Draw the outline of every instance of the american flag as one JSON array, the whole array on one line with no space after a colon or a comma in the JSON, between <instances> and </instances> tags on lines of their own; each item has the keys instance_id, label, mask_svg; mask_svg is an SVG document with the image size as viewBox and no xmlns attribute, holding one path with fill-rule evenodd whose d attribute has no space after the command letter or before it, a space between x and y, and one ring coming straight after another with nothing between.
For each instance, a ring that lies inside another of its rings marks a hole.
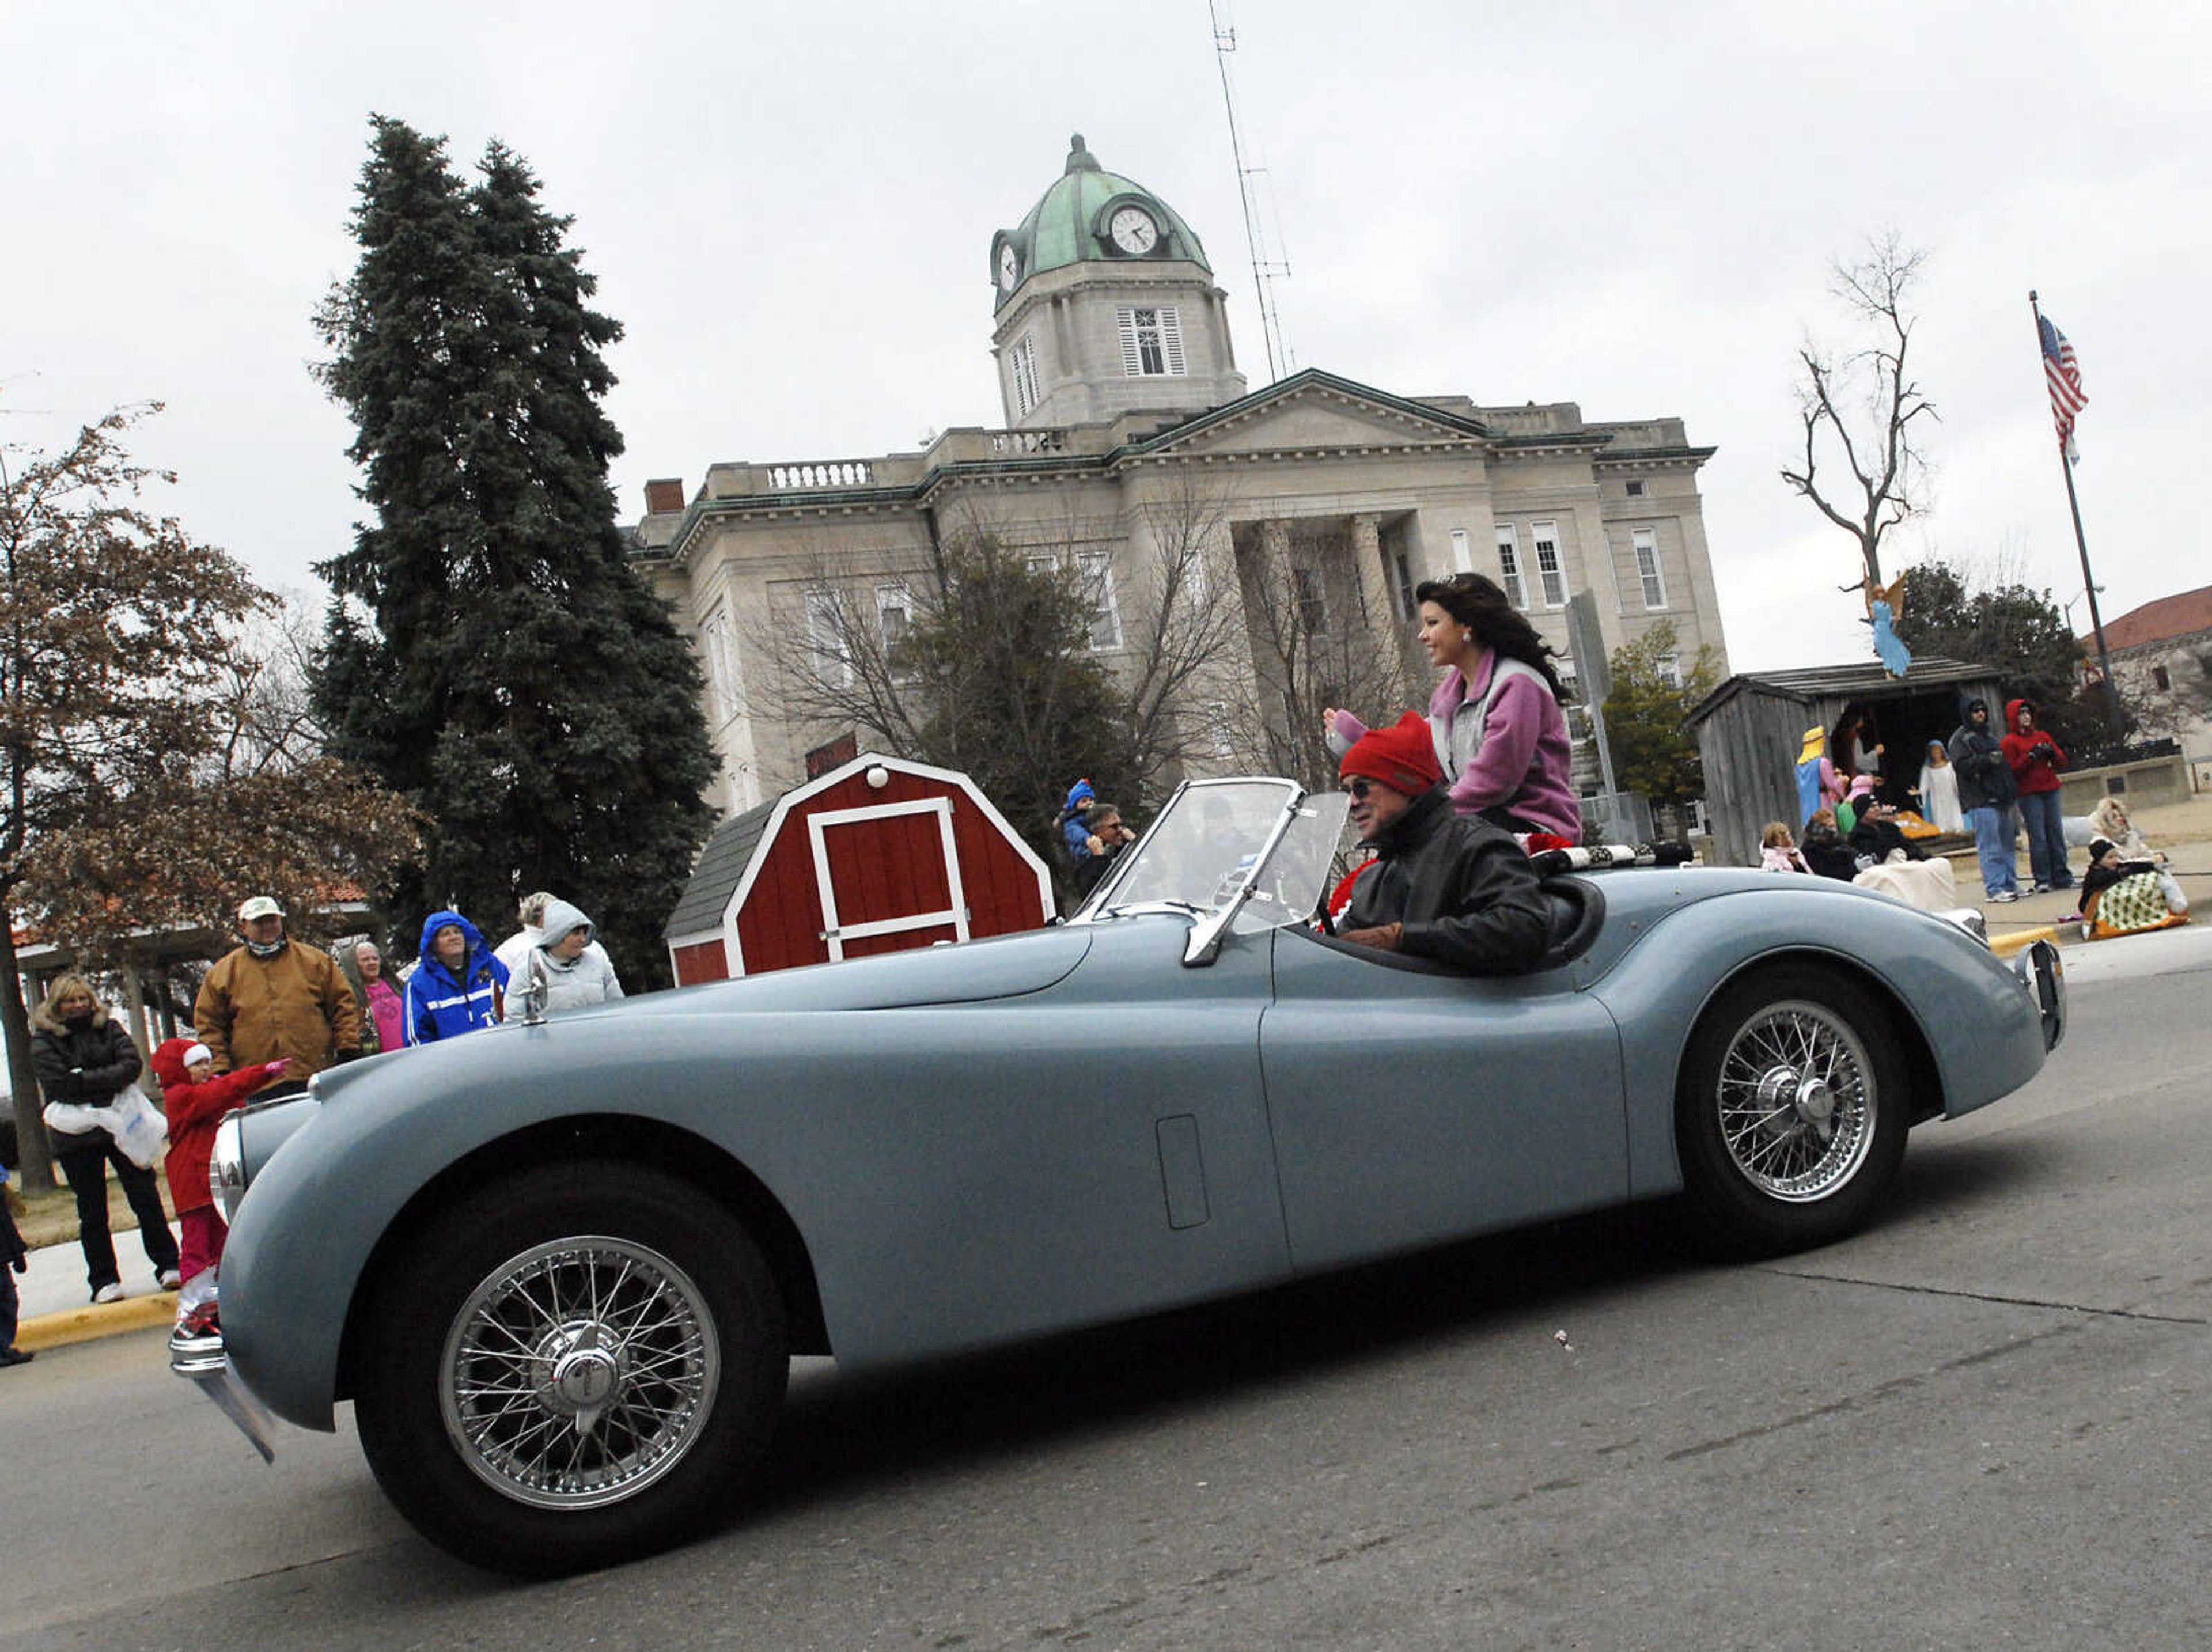
<instances>
[{"instance_id":1,"label":"american flag","mask_svg":"<svg viewBox=\"0 0 2212 1652\"><path fill-rule=\"evenodd\" d=\"M2069 462L2078 462L2079 454L2073 435L2076 415L2087 404L2075 353L2066 337L2046 316L2039 318L2041 346L2048 388L2061 449Z\"/></svg>"}]
</instances>

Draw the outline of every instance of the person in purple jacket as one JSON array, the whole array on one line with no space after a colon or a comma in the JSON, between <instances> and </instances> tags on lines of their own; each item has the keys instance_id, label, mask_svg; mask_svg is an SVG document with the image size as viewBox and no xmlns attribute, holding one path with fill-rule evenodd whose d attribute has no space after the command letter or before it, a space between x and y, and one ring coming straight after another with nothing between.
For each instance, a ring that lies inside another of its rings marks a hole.
<instances>
[{"instance_id":1,"label":"person in purple jacket","mask_svg":"<svg viewBox=\"0 0 2212 1652\"><path fill-rule=\"evenodd\" d=\"M1571 751L1561 705L1562 687L1548 657L1556 652L1510 604L1500 588L1481 574L1462 573L1449 580L1425 581L1416 588L1420 640L1444 676L1432 696L1427 719L1454 809L1460 815L1479 815L1512 833L1553 833L1578 844L1583 832L1578 796L1571 779ZM1349 711L1332 708L1324 713L1324 732L1332 750L1340 756L1368 731Z\"/></svg>"}]
</instances>

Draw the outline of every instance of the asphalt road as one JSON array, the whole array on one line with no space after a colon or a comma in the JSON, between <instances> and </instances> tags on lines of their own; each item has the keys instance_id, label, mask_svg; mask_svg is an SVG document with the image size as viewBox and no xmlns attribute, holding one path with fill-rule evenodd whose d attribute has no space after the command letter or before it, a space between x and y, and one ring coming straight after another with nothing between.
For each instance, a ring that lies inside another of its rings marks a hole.
<instances>
[{"instance_id":1,"label":"asphalt road","mask_svg":"<svg viewBox=\"0 0 2212 1652\"><path fill-rule=\"evenodd\" d=\"M286 1431L265 1468L198 1394L167 1374L156 1332L53 1351L0 1380L5 1571L0 1577L0 1649L270 1648L2202 1648L2212 1636L2212 948L2191 943L2149 955L2172 972L2143 977L2075 951L2073 1030L2034 1086L1968 1120L1916 1131L1899 1193L1874 1230L1831 1249L1755 1267L1702 1266L1648 1212L1547 1229L1257 1299L886 1380L843 1381L824 1363L802 1368L767 1490L746 1515L680 1552L566 1582L518 1586L459 1567L416 1538L382 1503L351 1439Z\"/></svg>"}]
</instances>

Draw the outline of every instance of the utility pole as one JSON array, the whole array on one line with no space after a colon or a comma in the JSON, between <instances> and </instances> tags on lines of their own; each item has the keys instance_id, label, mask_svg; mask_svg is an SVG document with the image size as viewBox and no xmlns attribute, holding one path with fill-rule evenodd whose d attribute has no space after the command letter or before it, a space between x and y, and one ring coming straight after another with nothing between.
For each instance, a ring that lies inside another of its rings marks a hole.
<instances>
[{"instance_id":1,"label":"utility pole","mask_svg":"<svg viewBox=\"0 0 2212 1652\"><path fill-rule=\"evenodd\" d=\"M1209 0L1213 35L1239 188L1270 384L1284 377L1291 367L1290 354L1283 335L1272 286L1274 276L1288 277L1291 272L1287 259L1271 259L1265 252L1265 238L1254 192L1254 179L1260 168L1246 167L1243 157L1243 143L1235 100L1230 58L1237 47L1233 23L1224 18L1224 0Z\"/></svg>"}]
</instances>

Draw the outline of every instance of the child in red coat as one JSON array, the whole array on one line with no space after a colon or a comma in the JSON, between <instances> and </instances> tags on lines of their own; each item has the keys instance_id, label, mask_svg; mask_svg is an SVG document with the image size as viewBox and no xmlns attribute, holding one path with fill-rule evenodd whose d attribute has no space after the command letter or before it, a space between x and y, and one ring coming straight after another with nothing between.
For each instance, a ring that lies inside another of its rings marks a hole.
<instances>
[{"instance_id":1,"label":"child in red coat","mask_svg":"<svg viewBox=\"0 0 2212 1652\"><path fill-rule=\"evenodd\" d=\"M188 1038L167 1039L153 1054L151 1066L161 1084L170 1145L165 1165L182 1236L180 1272L185 1282L219 1263L228 1229L214 1205L208 1179L214 1137L222 1117L245 1102L256 1090L284 1076L289 1066L289 1057L217 1076L208 1048Z\"/></svg>"}]
</instances>

